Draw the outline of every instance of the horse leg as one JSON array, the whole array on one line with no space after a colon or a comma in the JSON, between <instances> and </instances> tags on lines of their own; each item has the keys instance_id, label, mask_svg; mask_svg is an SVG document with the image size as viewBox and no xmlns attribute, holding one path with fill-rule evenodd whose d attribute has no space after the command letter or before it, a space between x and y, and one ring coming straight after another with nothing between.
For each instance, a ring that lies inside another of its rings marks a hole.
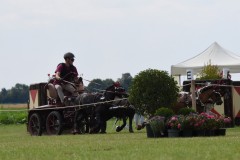
<instances>
[{"instance_id":1,"label":"horse leg","mask_svg":"<svg viewBox=\"0 0 240 160\"><path fill-rule=\"evenodd\" d=\"M123 118L122 116L123 124L121 126L117 126L116 131L116 132L120 132L126 125L126 124L127 119L125 115Z\"/></svg>"},{"instance_id":2,"label":"horse leg","mask_svg":"<svg viewBox=\"0 0 240 160\"><path fill-rule=\"evenodd\" d=\"M101 122L100 131L101 129L100 133L106 133L106 131L107 121L103 120Z\"/></svg>"},{"instance_id":3,"label":"horse leg","mask_svg":"<svg viewBox=\"0 0 240 160\"><path fill-rule=\"evenodd\" d=\"M90 121L91 121L90 124L91 122L90 131L89 133L98 133L100 131L101 121L99 113L96 113L96 118L94 118L92 117Z\"/></svg>"},{"instance_id":4,"label":"horse leg","mask_svg":"<svg viewBox=\"0 0 240 160\"><path fill-rule=\"evenodd\" d=\"M134 132L133 129L132 125L133 117L132 115L130 118L129 116L129 132L132 133Z\"/></svg>"},{"instance_id":5,"label":"horse leg","mask_svg":"<svg viewBox=\"0 0 240 160\"><path fill-rule=\"evenodd\" d=\"M81 133L85 133L86 131L87 122L86 119L86 115L85 117L86 113L82 110L77 110L75 113L74 120L74 124L72 133L74 134Z\"/></svg>"}]
</instances>

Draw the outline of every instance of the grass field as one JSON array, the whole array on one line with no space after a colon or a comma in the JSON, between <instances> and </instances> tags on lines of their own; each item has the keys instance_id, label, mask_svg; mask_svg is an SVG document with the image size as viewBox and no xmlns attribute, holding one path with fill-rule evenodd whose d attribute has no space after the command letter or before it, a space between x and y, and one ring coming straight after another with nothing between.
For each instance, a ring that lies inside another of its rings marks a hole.
<instances>
[{"instance_id":1,"label":"grass field","mask_svg":"<svg viewBox=\"0 0 240 160\"><path fill-rule=\"evenodd\" d=\"M140 131L135 131L135 133L129 133L125 130L119 133L115 133L111 120L108 126L107 134L95 134L75 135L67 134L59 136L49 136L45 135L38 137L32 137L27 133L25 125L0 125L0 159L3 160L31 160L61 160L90 159L99 160L97 159L108 160L120 159L127 160L157 160L161 159L166 160L201 160L205 159L212 160L239 160L240 156L240 127L227 129L227 135L220 137L205 137L183 138L158 138L154 139L146 137L146 133L145 129Z\"/></svg>"}]
</instances>

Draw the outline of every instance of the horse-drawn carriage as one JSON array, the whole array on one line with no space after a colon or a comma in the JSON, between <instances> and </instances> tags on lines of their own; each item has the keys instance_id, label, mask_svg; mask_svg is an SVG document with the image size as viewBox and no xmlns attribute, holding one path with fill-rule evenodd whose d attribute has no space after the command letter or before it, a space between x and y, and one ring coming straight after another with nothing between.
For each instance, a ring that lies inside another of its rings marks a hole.
<instances>
[{"instance_id":1,"label":"horse-drawn carriage","mask_svg":"<svg viewBox=\"0 0 240 160\"><path fill-rule=\"evenodd\" d=\"M123 124L121 127L117 127L116 131L120 131L125 127L126 123L126 119L129 118L129 131L132 132L132 121L135 111L133 107L129 103L127 100L125 90L120 86L112 85L102 92L96 93L87 93L82 90L76 90L80 93L75 97L65 94L67 98L64 102L64 106L59 106L57 93L52 83L39 83L30 85L29 96L30 96L28 108L28 114L27 129L30 134L39 136L45 133L49 135L59 135L63 132L68 132L70 131L74 133L96 133L100 132L105 133L106 131L106 121L112 117L123 118ZM76 85L70 81L72 85Z\"/></svg>"}]
</instances>

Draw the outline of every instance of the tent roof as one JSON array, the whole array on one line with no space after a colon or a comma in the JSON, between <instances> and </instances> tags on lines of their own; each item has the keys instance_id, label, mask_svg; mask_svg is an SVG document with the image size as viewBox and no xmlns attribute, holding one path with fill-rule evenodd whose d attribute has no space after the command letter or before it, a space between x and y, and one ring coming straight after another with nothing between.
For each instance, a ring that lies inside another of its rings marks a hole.
<instances>
[{"instance_id":1,"label":"tent roof","mask_svg":"<svg viewBox=\"0 0 240 160\"><path fill-rule=\"evenodd\" d=\"M192 69L194 74L201 72L202 69L204 65L206 65L210 63L213 65L217 65L220 69L227 68L229 69L231 73L240 73L240 56L237 55L223 48L216 42L214 42L214 43L201 53L192 58L180 63L171 66L171 74L174 75L186 75L186 70L188 69Z\"/></svg>"}]
</instances>

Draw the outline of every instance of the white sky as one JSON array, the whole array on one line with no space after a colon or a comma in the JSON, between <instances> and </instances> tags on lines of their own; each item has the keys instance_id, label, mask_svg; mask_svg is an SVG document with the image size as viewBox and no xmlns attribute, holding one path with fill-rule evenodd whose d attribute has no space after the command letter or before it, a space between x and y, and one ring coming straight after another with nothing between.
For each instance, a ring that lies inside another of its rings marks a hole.
<instances>
[{"instance_id":1,"label":"white sky","mask_svg":"<svg viewBox=\"0 0 240 160\"><path fill-rule=\"evenodd\" d=\"M95 78L99 78L103 79L110 78L114 80L121 77L123 73L129 72L133 77L141 71L149 68L163 70L170 72L171 65L179 63L200 53L214 42L218 42L222 47L240 55L240 47L239 43L240 35L240 17L239 0L0 0L0 89L5 88L9 89L17 83L23 83L28 85L32 83L46 82L48 73L53 74L58 63L63 62L63 54L69 51L74 53L76 57L75 65L84 78L90 80Z\"/></svg>"}]
</instances>

